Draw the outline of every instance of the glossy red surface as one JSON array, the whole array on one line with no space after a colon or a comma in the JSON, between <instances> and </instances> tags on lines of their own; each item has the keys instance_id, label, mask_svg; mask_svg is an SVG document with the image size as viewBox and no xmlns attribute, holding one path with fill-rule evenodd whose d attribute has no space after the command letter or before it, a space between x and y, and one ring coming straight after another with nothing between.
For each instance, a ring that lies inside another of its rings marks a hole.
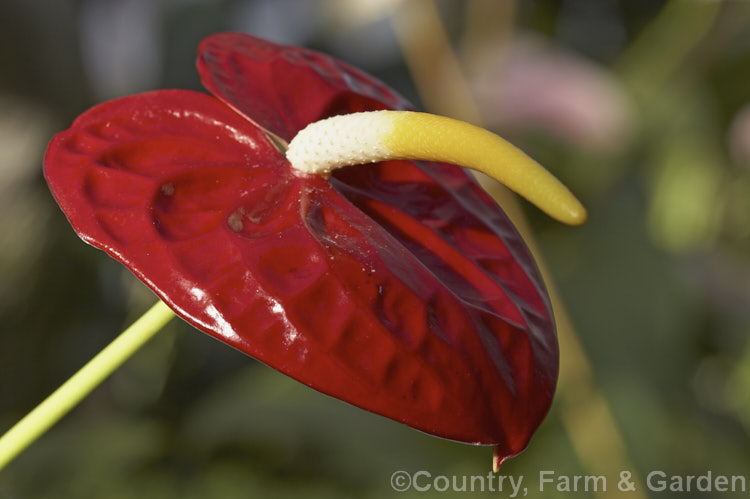
<instances>
[{"instance_id":1,"label":"glossy red surface","mask_svg":"<svg viewBox=\"0 0 750 499\"><path fill-rule=\"evenodd\" d=\"M309 122L337 113L380 108L410 108L408 103L375 79L327 56L295 47L282 47L242 34L218 34L201 43L198 66L204 83L218 98L185 90L155 91L106 102L86 112L51 142L45 160L45 175L53 194L80 237L124 263L187 321L207 333L318 390L435 435L465 442L499 445L504 456L521 452L549 408L556 382L558 352L548 299L530 254L502 211L462 169L451 165L396 161L341 169L328 180L295 173L258 125L288 140Z\"/></svg>"}]
</instances>

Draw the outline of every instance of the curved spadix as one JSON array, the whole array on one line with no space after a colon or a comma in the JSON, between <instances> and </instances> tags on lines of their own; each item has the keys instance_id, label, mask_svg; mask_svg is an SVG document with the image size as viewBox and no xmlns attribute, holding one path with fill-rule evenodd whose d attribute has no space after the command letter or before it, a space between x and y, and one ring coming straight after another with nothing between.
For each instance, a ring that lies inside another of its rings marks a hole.
<instances>
[{"instance_id":1,"label":"curved spadix","mask_svg":"<svg viewBox=\"0 0 750 499\"><path fill-rule=\"evenodd\" d=\"M372 111L336 116L313 123L299 132L289 144L286 155L293 167L303 172L325 175L339 167L397 159L433 161L454 164L481 172L495 179L525 198L552 217L564 223L578 225L586 221L586 210L571 192L554 176L522 151L496 134L462 121L426 113L405 111Z\"/></svg>"}]
</instances>

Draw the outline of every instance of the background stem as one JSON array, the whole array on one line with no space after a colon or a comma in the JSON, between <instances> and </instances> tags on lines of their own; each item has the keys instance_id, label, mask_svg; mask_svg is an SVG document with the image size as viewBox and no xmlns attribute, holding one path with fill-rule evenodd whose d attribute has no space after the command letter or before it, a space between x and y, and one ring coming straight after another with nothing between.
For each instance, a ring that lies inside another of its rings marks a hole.
<instances>
[{"instance_id":1,"label":"background stem","mask_svg":"<svg viewBox=\"0 0 750 499\"><path fill-rule=\"evenodd\" d=\"M169 322L175 315L167 305L159 301L73 376L0 438L0 470L59 420Z\"/></svg>"}]
</instances>

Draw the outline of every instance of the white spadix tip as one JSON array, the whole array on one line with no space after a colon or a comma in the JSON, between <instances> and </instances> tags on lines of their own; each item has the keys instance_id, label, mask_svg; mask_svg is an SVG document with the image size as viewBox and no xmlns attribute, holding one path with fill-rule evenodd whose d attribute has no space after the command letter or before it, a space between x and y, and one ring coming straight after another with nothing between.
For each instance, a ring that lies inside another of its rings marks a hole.
<instances>
[{"instance_id":1,"label":"white spadix tip","mask_svg":"<svg viewBox=\"0 0 750 499\"><path fill-rule=\"evenodd\" d=\"M391 159L393 155L384 139L392 133L394 126L393 116L387 111L373 111L336 116L312 123L298 133L289 144L286 154L287 158L294 168L302 172L318 174L328 174L334 169L346 166L369 163Z\"/></svg>"}]
</instances>

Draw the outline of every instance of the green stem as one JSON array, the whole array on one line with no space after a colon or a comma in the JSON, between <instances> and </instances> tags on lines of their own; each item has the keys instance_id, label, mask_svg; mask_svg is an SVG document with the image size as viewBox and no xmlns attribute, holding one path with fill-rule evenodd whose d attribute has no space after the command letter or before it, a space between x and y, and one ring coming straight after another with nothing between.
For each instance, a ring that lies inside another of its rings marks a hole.
<instances>
[{"instance_id":1,"label":"green stem","mask_svg":"<svg viewBox=\"0 0 750 499\"><path fill-rule=\"evenodd\" d=\"M66 414L171 320L175 315L167 305L159 301L73 376L0 438L0 470Z\"/></svg>"}]
</instances>

